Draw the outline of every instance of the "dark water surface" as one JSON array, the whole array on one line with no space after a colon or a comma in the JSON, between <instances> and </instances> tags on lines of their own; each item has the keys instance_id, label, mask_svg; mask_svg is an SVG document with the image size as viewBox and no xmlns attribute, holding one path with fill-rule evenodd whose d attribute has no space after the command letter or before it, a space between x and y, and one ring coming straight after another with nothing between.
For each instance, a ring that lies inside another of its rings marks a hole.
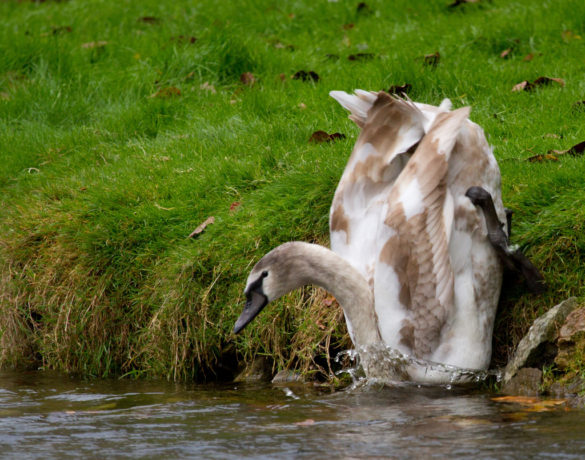
<instances>
[{"instance_id":1,"label":"dark water surface","mask_svg":"<svg viewBox=\"0 0 585 460\"><path fill-rule=\"evenodd\" d=\"M218 459L263 458L585 458L585 412L549 402L504 403L495 401L488 394L459 389L406 387L373 387L331 392L316 391L312 386L230 385L188 385L149 381L109 380L84 381L49 373L0 372L0 456L7 458L209 458Z\"/></svg>"}]
</instances>

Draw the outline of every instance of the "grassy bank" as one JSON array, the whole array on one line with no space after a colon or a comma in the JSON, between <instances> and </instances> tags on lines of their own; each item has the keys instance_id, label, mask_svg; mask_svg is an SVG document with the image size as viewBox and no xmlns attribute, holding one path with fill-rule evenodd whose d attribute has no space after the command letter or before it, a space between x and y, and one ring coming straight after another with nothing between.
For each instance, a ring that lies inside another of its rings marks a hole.
<instances>
[{"instance_id":1,"label":"grassy bank","mask_svg":"<svg viewBox=\"0 0 585 460\"><path fill-rule=\"evenodd\" d=\"M585 140L585 105L574 104L585 99L585 3L575 0L544 2L492 0L449 8L446 2L338 2L156 2L72 1L39 3L10 1L0 2L0 298L1 364L50 368L94 376L125 375L162 376L175 379L224 377L257 353L267 355L276 366L328 372L327 352L349 346L340 308L317 289L304 289L276 303L237 339L229 334L242 306L242 291L249 267L265 252L279 243L295 239L328 243L328 207L358 131L327 93L331 90L382 89L409 82L412 99L437 104L446 96L457 106L473 105L472 119L484 127L501 165L505 205L514 210L513 238L542 270L551 289L542 297L529 296L517 282L507 282L497 322L494 363L500 365L535 316L569 295L584 296L585 206L585 158L568 154L536 163L525 161L528 157L570 147ZM515 84L545 76L564 79L529 91L511 91ZM307 142L314 130L345 133L347 139L321 144ZM187 236L210 216L216 219L197 238ZM318 73L319 81L290 78L300 70ZM441 55L435 66L423 57L437 52Z\"/></svg>"}]
</instances>

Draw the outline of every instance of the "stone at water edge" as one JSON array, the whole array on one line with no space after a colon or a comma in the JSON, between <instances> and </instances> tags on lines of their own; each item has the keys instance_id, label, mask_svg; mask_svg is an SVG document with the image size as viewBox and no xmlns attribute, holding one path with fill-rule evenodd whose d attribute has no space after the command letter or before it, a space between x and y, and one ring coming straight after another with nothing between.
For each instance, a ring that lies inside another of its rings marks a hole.
<instances>
[{"instance_id":1,"label":"stone at water edge","mask_svg":"<svg viewBox=\"0 0 585 460\"><path fill-rule=\"evenodd\" d=\"M557 343L558 347L558 353L555 359L555 363L560 370L565 370L569 365L572 356L575 352L578 345L582 348L585 341L585 307L582 307L571 312L567 317L565 322L560 330Z\"/></svg>"},{"instance_id":2,"label":"stone at water edge","mask_svg":"<svg viewBox=\"0 0 585 460\"><path fill-rule=\"evenodd\" d=\"M555 341L557 336L557 332L567 317L578 305L576 298L572 297L552 308L547 312L535 320L528 332L519 343L514 354L508 363L504 371L503 384L506 385L529 360L534 351L542 344Z\"/></svg>"},{"instance_id":3,"label":"stone at water edge","mask_svg":"<svg viewBox=\"0 0 585 460\"><path fill-rule=\"evenodd\" d=\"M542 377L543 373L540 369L532 368L521 368L514 377L503 386L501 392L505 394L524 396L536 396L540 395L541 391Z\"/></svg>"}]
</instances>

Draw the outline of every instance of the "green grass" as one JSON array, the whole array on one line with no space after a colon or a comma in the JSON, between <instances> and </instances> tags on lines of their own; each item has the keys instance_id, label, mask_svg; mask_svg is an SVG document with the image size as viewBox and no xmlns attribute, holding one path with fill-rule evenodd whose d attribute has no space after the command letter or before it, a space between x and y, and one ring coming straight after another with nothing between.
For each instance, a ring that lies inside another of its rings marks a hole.
<instances>
[{"instance_id":1,"label":"green grass","mask_svg":"<svg viewBox=\"0 0 585 460\"><path fill-rule=\"evenodd\" d=\"M328 95L329 90L384 89L394 84L411 83L413 100L437 104L446 96L457 106L473 105L472 119L484 127L501 165L505 205L514 210L513 238L544 272L551 290L543 297L530 296L516 283L507 283L497 322L494 362L500 365L535 316L569 295L584 296L585 206L585 158L565 156L556 162L528 163L525 158L552 149L565 149L585 139L585 111L574 110L573 103L585 99L585 4L578 0L546 2L492 0L448 9L446 1L368 1L368 10L357 11L358 2L204 2L54 1L38 2L0 1L0 323L3 366L39 366L92 376L141 375L180 379L228 377L237 365L258 353L268 355L275 366L310 370L327 369L326 354L349 346L339 307L324 305L322 292L308 288L274 304L237 340L229 333L242 306L242 291L249 267L265 252L279 243L295 239L328 243L328 205L359 130ZM563 78L567 86L550 85L531 92L511 92L514 84L544 76ZM319 129L347 134L347 140L322 145L307 143L312 132ZM298 69L318 72L318 83L290 79ZM217 219L195 240L186 237L210 215ZM436 68L423 65L423 56L438 51L441 57ZM257 80L250 88L239 81L243 72L252 72ZM373 60L350 61L349 54L374 53ZM499 56L506 48L514 48L507 60Z\"/></svg>"}]
</instances>

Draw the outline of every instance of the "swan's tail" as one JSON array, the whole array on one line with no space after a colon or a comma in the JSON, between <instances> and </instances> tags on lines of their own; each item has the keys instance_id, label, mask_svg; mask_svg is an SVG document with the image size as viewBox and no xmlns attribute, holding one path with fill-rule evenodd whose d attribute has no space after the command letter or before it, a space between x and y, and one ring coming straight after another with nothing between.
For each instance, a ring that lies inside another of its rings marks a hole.
<instances>
[{"instance_id":1,"label":"swan's tail","mask_svg":"<svg viewBox=\"0 0 585 460\"><path fill-rule=\"evenodd\" d=\"M357 89L353 95L351 95L343 91L332 91L329 93L342 107L351 112L349 118L357 124L358 126L363 127L366 122L368 112L373 105L377 98L377 93Z\"/></svg>"}]
</instances>

